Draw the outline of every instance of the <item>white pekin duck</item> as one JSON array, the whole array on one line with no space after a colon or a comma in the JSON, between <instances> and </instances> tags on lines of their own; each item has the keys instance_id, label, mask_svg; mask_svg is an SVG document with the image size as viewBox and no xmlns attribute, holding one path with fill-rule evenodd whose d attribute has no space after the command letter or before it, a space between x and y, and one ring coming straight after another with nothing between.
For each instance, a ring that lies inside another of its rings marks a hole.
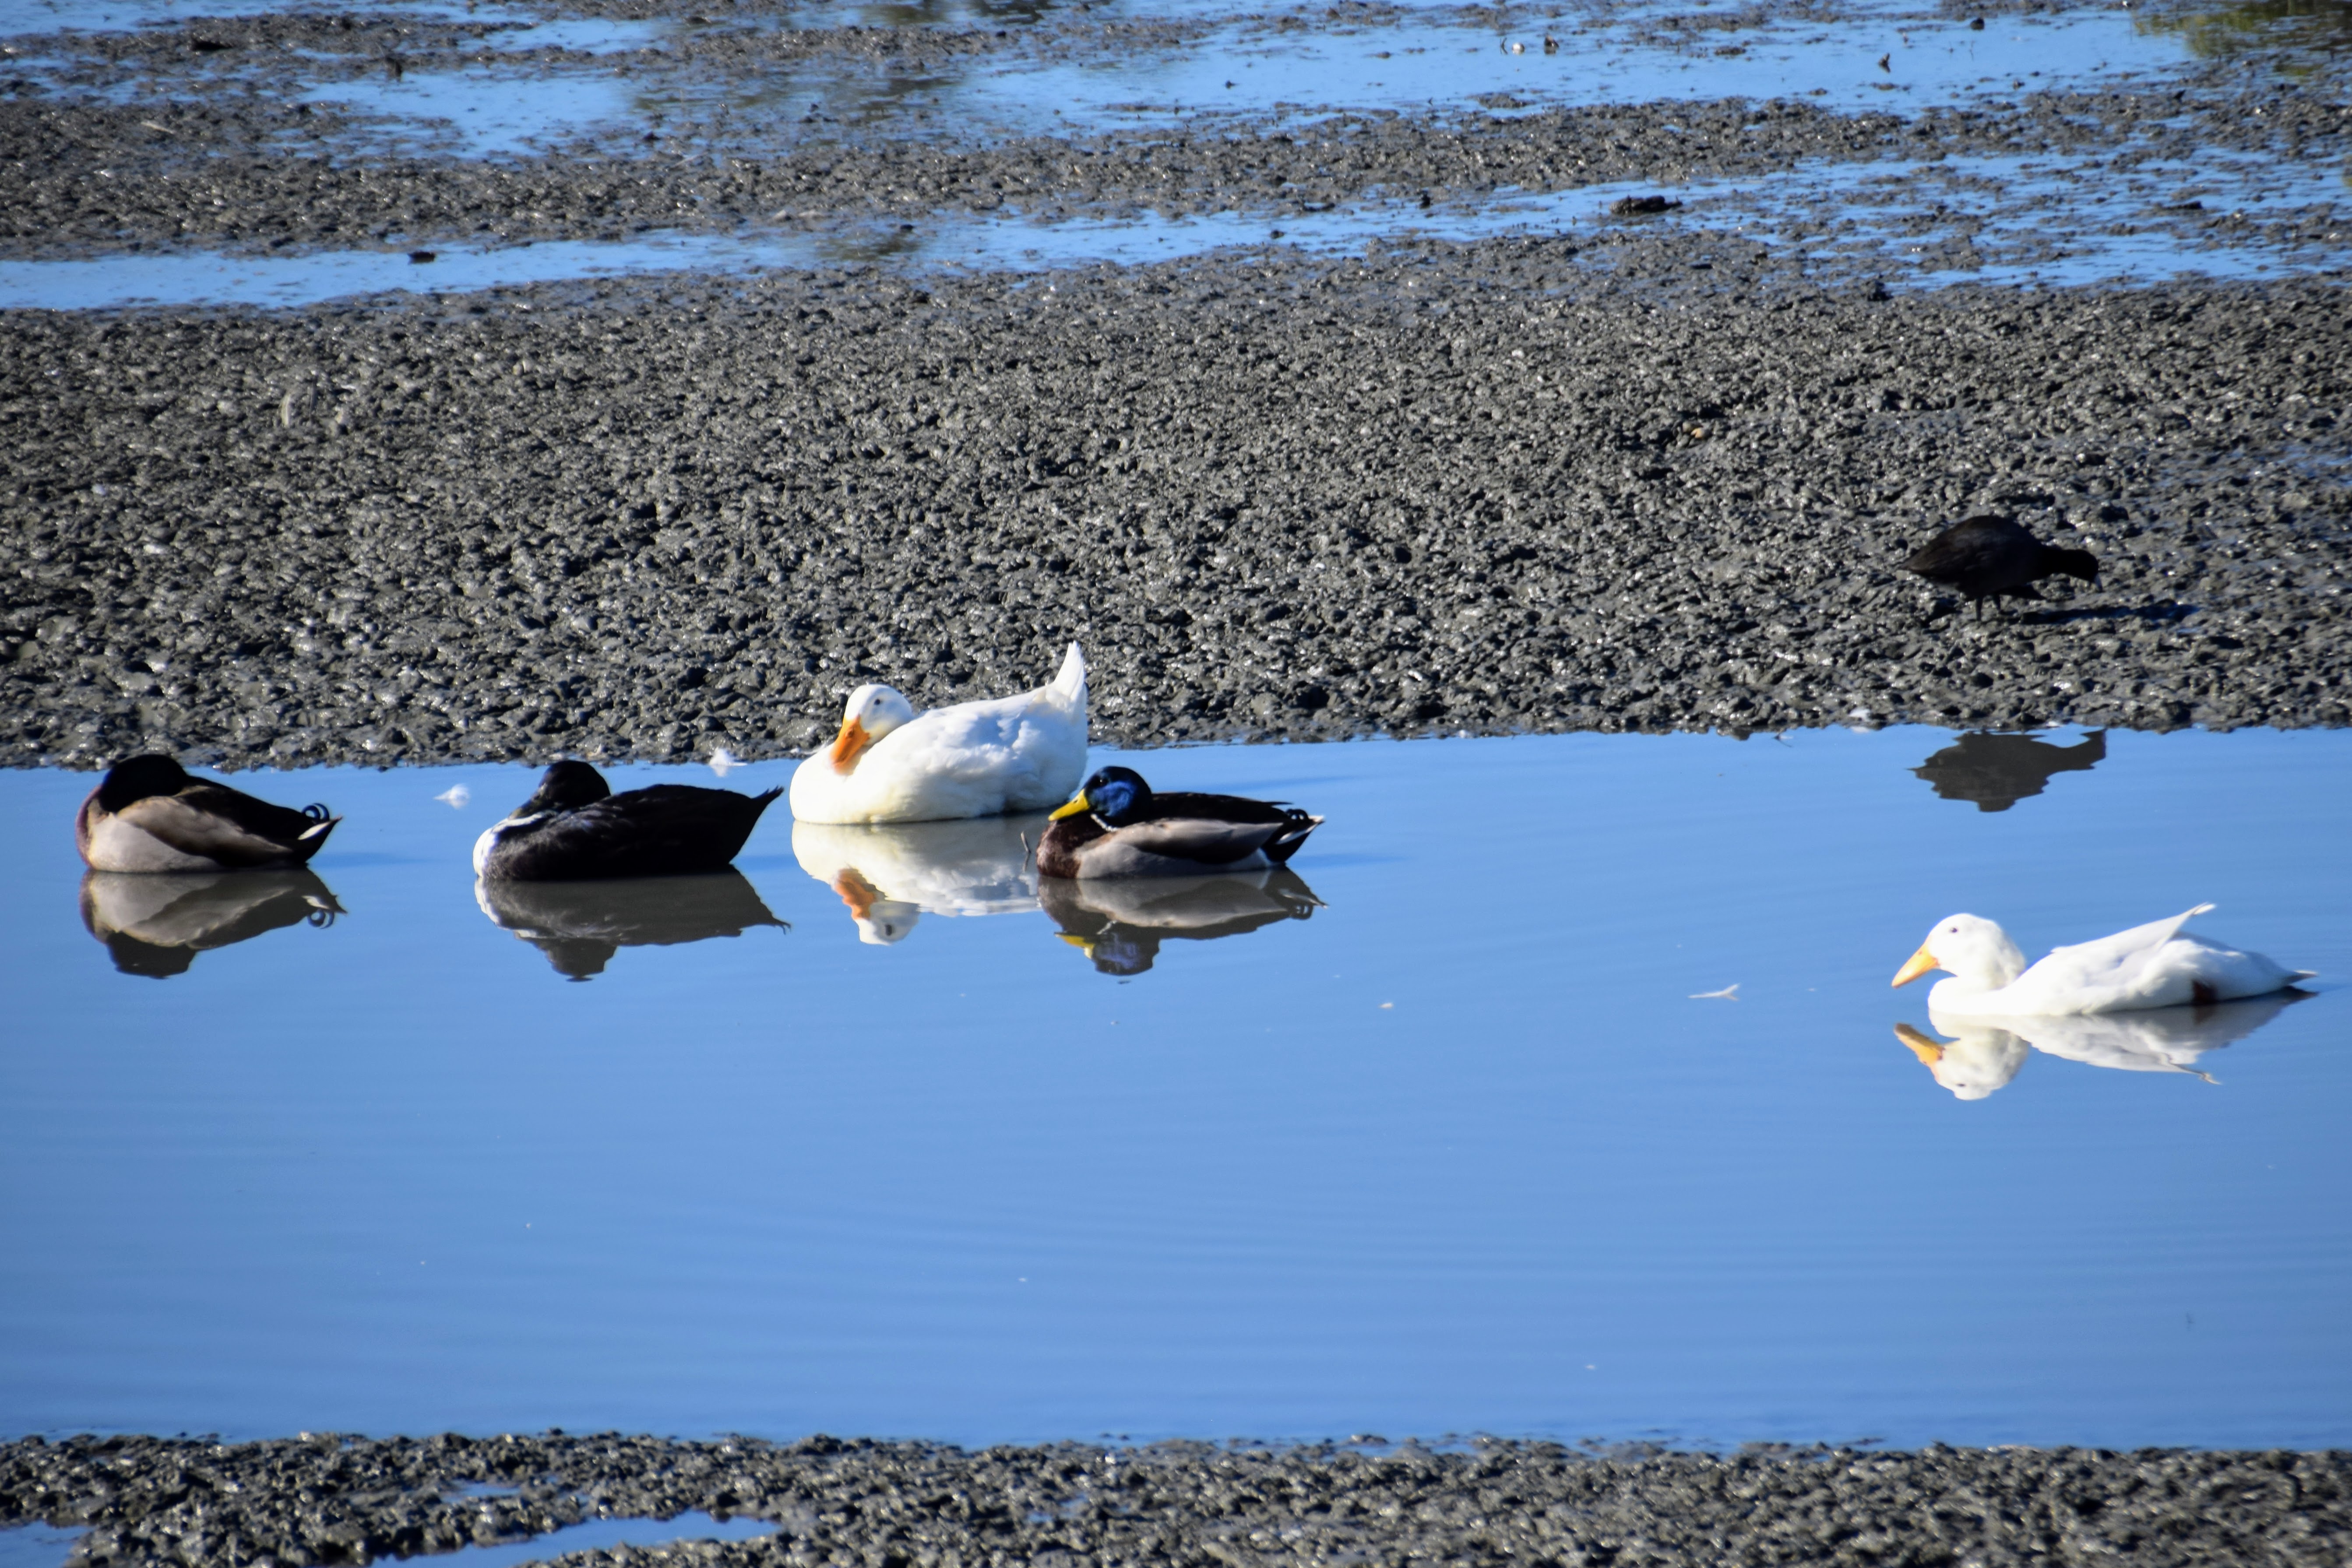
<instances>
[{"instance_id":1,"label":"white pekin duck","mask_svg":"<svg viewBox=\"0 0 2352 1568\"><path fill-rule=\"evenodd\" d=\"M1084 773L1087 744L1087 668L1078 647L1073 642L1053 682L1032 692L917 712L902 694L885 685L866 684L849 694L840 731L831 747L803 761L791 781L789 799L795 820L824 824L886 824L968 818L1047 809L1067 799Z\"/></svg>"},{"instance_id":2,"label":"white pekin duck","mask_svg":"<svg viewBox=\"0 0 2352 1568\"><path fill-rule=\"evenodd\" d=\"M2203 1005L2280 991L2312 973L2286 970L2262 954L2244 952L2179 931L2185 921L2214 907L2205 903L2178 915L2084 943L2059 947L2029 968L2016 944L1996 922L1962 913L1940 921L1892 981L1899 987L1937 968L1950 972L1928 994L1931 1012L1962 1017L2039 1017L2095 1015L2189 1005Z\"/></svg>"}]
</instances>

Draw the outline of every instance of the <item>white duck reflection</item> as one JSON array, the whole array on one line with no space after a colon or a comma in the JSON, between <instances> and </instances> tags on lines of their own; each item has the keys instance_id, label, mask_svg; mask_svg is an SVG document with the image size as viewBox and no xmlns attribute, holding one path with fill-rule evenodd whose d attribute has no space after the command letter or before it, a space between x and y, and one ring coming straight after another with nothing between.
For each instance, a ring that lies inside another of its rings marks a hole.
<instances>
[{"instance_id":1,"label":"white duck reflection","mask_svg":"<svg viewBox=\"0 0 2352 1568\"><path fill-rule=\"evenodd\" d=\"M1038 906L1031 854L1045 824L1043 816L1024 816L872 826L830 825L796 820L793 831L793 853L806 874L833 889L847 908L863 943L887 945L905 940L923 914L961 917L1034 911Z\"/></svg>"},{"instance_id":2,"label":"white duck reflection","mask_svg":"<svg viewBox=\"0 0 2352 1568\"><path fill-rule=\"evenodd\" d=\"M791 928L770 910L751 883L740 871L730 868L698 874L607 880L537 881L484 879L475 884L478 904L493 923L541 949L557 973L582 982L602 972L622 946L681 944L719 937L734 937L757 927Z\"/></svg>"},{"instance_id":3,"label":"white duck reflection","mask_svg":"<svg viewBox=\"0 0 2352 1568\"><path fill-rule=\"evenodd\" d=\"M2284 991L2217 1005L2179 1006L2107 1015L1984 1018L1929 1014L1935 1030L1951 1038L1940 1040L1906 1024L1897 1024L1895 1032L1940 1084L1960 1100L1980 1100L2006 1085L2023 1066L2029 1048L2095 1067L2120 1070L2181 1073L2214 1082L2197 1064L2200 1057L2248 1037L2289 1005L2310 998L2308 992Z\"/></svg>"},{"instance_id":4,"label":"white duck reflection","mask_svg":"<svg viewBox=\"0 0 2352 1568\"><path fill-rule=\"evenodd\" d=\"M1280 921L1307 919L1323 903L1296 871L1280 867L1255 871L1188 878L1047 879L1041 882L1038 900L1061 928L1064 940L1083 950L1099 972L1127 977L1150 969L1165 940L1213 940L1244 933Z\"/></svg>"},{"instance_id":5,"label":"white duck reflection","mask_svg":"<svg viewBox=\"0 0 2352 1568\"><path fill-rule=\"evenodd\" d=\"M309 869L159 873L88 872L81 882L79 906L85 927L109 948L118 971L163 979L188 971L199 952L221 948L300 922L322 927L345 912L330 889Z\"/></svg>"}]
</instances>

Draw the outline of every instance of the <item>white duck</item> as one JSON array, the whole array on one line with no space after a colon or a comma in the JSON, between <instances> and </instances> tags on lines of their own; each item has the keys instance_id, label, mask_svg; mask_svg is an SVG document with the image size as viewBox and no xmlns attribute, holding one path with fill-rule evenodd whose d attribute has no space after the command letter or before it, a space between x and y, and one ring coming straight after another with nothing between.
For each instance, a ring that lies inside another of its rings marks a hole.
<instances>
[{"instance_id":1,"label":"white duck","mask_svg":"<svg viewBox=\"0 0 2352 1568\"><path fill-rule=\"evenodd\" d=\"M899 691L871 683L850 693L839 735L830 748L803 761L792 778L789 799L795 820L827 824L880 824L968 818L1050 808L1069 798L1084 774L1087 745L1087 670L1077 644L1071 644L1055 680L1033 692L917 712Z\"/></svg>"},{"instance_id":2,"label":"white duck","mask_svg":"<svg viewBox=\"0 0 2352 1568\"><path fill-rule=\"evenodd\" d=\"M2214 907L2205 903L2178 915L2081 944L2060 947L2029 968L2019 947L1996 922L1962 913L1940 921L1891 984L1899 987L1937 968L1951 974L1932 988L1927 1003L1932 1012L1967 1017L2084 1016L2193 1004L2202 1005L2278 991L2312 973L2286 970L2268 958L2179 933L2186 921Z\"/></svg>"}]
</instances>

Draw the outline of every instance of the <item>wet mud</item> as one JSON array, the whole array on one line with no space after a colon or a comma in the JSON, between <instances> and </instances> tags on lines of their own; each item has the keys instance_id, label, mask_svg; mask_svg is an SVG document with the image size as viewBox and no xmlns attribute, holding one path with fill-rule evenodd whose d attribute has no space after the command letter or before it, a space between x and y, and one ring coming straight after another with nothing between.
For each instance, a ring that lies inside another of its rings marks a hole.
<instances>
[{"instance_id":1,"label":"wet mud","mask_svg":"<svg viewBox=\"0 0 2352 1568\"><path fill-rule=\"evenodd\" d=\"M1244 737L1924 721L1962 726L2309 724L2349 721L2344 430L2352 400L2352 313L2331 280L2117 290L1948 289L1927 296L1830 282L1725 236L1633 219L1572 238L1391 247L1333 260L1281 252L1140 268L915 282L867 270L579 285L274 312L19 313L1 338L0 757L88 763L148 745L226 763L789 753L828 733L847 687L881 679L926 704L1040 685L1072 637L1089 652L1096 739L1128 745ZM2099 582L1977 619L1896 564L1947 522L1991 509L2099 557Z\"/></svg>"},{"instance_id":2,"label":"wet mud","mask_svg":"<svg viewBox=\"0 0 2352 1568\"><path fill-rule=\"evenodd\" d=\"M1763 1447L1719 1455L1483 1441L1439 1451L1367 1439L1335 1447L1059 1446L979 1450L813 1438L791 1445L550 1436L360 1440L326 1436L237 1445L147 1438L27 1440L0 1447L0 1521L89 1525L72 1563L358 1563L524 1538L594 1517L671 1517L690 1510L776 1521L775 1534L750 1541L574 1552L563 1563L1071 1563L1182 1564L1426 1560L1474 1563L1938 1563L2335 1564L2352 1545L2352 1455L1930 1447L1915 1453Z\"/></svg>"}]
</instances>

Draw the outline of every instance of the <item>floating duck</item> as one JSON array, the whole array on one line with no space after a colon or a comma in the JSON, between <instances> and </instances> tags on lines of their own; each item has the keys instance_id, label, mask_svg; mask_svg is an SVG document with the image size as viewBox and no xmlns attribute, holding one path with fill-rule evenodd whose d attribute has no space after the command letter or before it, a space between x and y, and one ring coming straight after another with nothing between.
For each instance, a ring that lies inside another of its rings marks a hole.
<instances>
[{"instance_id":1,"label":"floating duck","mask_svg":"<svg viewBox=\"0 0 2352 1568\"><path fill-rule=\"evenodd\" d=\"M2081 944L2060 947L2029 968L2020 949L1997 922L1961 913L1940 921L1891 983L1899 987L1937 968L1950 972L1928 994L1933 1012L1969 1017L2029 1017L2095 1015L2195 1004L2202 1005L2277 992L2313 973L2284 969L2268 958L2179 933L2185 921L2215 907L2205 903L2180 914Z\"/></svg>"},{"instance_id":2,"label":"floating duck","mask_svg":"<svg viewBox=\"0 0 2352 1568\"><path fill-rule=\"evenodd\" d=\"M1240 935L1282 921L1308 919L1323 903L1298 874L1284 866L1262 870L1202 876L1135 879L1042 879L1037 900L1059 927L1063 940L1082 951L1098 972L1126 977L1150 970L1165 940L1211 941Z\"/></svg>"},{"instance_id":3,"label":"floating duck","mask_svg":"<svg viewBox=\"0 0 2352 1568\"><path fill-rule=\"evenodd\" d=\"M1286 863L1323 818L1286 805L1220 795L1186 792L1155 795L1139 773L1116 765L1097 772L1075 797L1054 812L1037 851L1038 870L1044 878L1084 879L1145 876L1199 876L1209 872L1254 870Z\"/></svg>"},{"instance_id":4,"label":"floating duck","mask_svg":"<svg viewBox=\"0 0 2352 1568\"><path fill-rule=\"evenodd\" d=\"M308 868L271 871L150 873L87 872L81 884L79 908L87 930L107 946L120 972L162 979L187 972L197 955L301 922L322 928L345 912L330 889Z\"/></svg>"},{"instance_id":5,"label":"floating duck","mask_svg":"<svg viewBox=\"0 0 2352 1568\"><path fill-rule=\"evenodd\" d=\"M748 838L767 805L783 792L775 788L755 796L699 786L659 784L614 795L600 773L587 763L566 760L550 766L534 794L511 816L485 830L474 847L473 868L481 879L545 881L647 877L716 871L728 866Z\"/></svg>"},{"instance_id":6,"label":"floating duck","mask_svg":"<svg viewBox=\"0 0 2352 1568\"><path fill-rule=\"evenodd\" d=\"M826 824L881 824L968 818L1045 809L1066 799L1084 772L1087 742L1087 669L1077 644L1071 644L1055 680L1045 687L1017 696L969 702L919 712L895 689L877 683L862 686L849 695L835 742L801 763L790 784L790 805L796 820Z\"/></svg>"},{"instance_id":7,"label":"floating duck","mask_svg":"<svg viewBox=\"0 0 2352 1568\"><path fill-rule=\"evenodd\" d=\"M803 869L843 900L863 943L887 946L907 938L924 913L954 918L1035 911L1038 903L1028 861L1043 824L1039 817L998 817L867 826L795 822L792 834L792 848Z\"/></svg>"},{"instance_id":8,"label":"floating duck","mask_svg":"<svg viewBox=\"0 0 2352 1568\"><path fill-rule=\"evenodd\" d=\"M194 778L169 756L144 753L116 764L81 805L76 822L77 848L92 870L138 873L292 868L309 862L341 819L318 804L297 810L273 805L221 784Z\"/></svg>"},{"instance_id":9,"label":"floating duck","mask_svg":"<svg viewBox=\"0 0 2352 1568\"><path fill-rule=\"evenodd\" d=\"M2063 573L2089 584L2096 581L2097 562L2089 552L2044 544L2008 515L1989 514L1969 518L1944 531L1904 562L1902 569L1945 586L1958 589L1982 616L1982 601L1989 597L2041 598L2031 584L2042 578Z\"/></svg>"},{"instance_id":10,"label":"floating duck","mask_svg":"<svg viewBox=\"0 0 2352 1568\"><path fill-rule=\"evenodd\" d=\"M485 879L476 884L478 904L493 923L541 949L558 973L580 982L601 973L623 946L680 944L740 934L760 927L791 928L768 908L752 884L737 869L727 868L688 876L642 878L625 881L554 882Z\"/></svg>"}]
</instances>

